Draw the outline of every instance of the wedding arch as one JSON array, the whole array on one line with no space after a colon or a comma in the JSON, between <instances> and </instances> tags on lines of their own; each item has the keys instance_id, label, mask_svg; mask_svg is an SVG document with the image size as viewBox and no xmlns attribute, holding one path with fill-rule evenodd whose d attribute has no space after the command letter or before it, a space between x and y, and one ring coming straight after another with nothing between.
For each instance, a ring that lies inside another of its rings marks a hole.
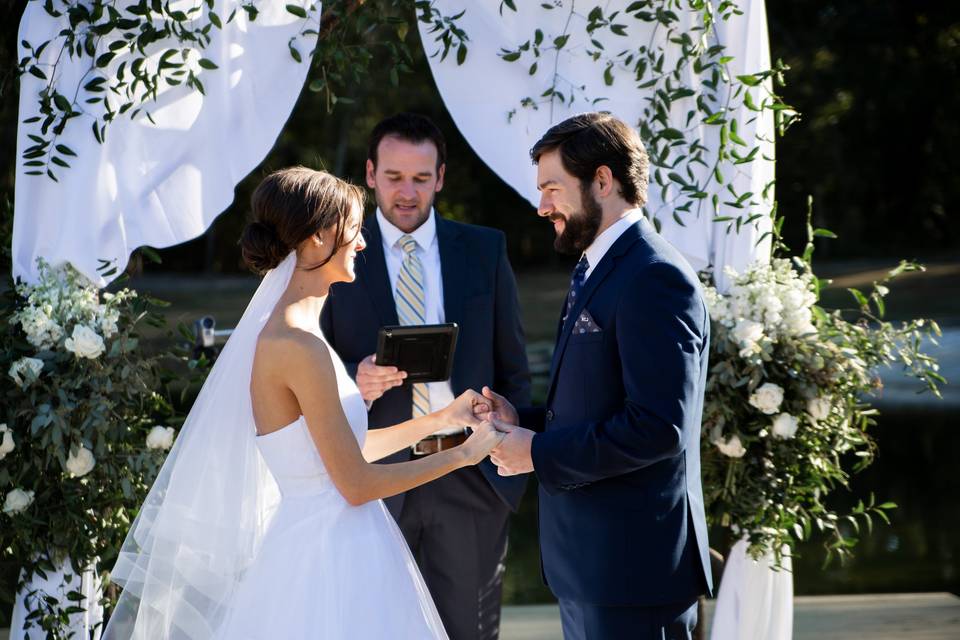
<instances>
[{"instance_id":1,"label":"wedding arch","mask_svg":"<svg viewBox=\"0 0 960 640\"><path fill-rule=\"evenodd\" d=\"M17 333L19 420L30 418L42 377L59 371L54 362L76 362L56 351L78 335L50 312L40 344L29 341L39 313L26 314L23 300L66 284L64 277L49 275L62 264L75 271L74 289L89 297L122 272L133 249L176 245L202 234L232 200L234 186L260 163L278 136L304 86L325 94L329 109L337 107L345 84L362 81L374 47L390 54L394 81L409 70L411 26L418 28L438 90L460 131L492 171L535 205L535 176L526 151L547 127L578 111L608 110L636 126L651 156L651 191L646 213L697 269L707 273L717 355L703 431L715 524L737 528L744 537L725 577L713 637L733 637L747 627L765 637L790 637L792 588L787 547L817 528L829 534L831 550L847 553L851 539L821 497L847 475L837 450L873 451L865 429L870 409L849 397L870 388L869 367L900 359L935 389L933 362L908 341L927 329L921 321L898 328L882 322L884 284L858 299L861 312L881 323L869 335L815 305L819 283L810 270L811 243L795 264L769 259L780 244L774 189L774 142L799 115L776 93L786 68L770 60L763 0L545 0L416 0L412 17L405 0L284 0L135 1L123 8L104 0L33 0L20 24L21 89L12 273L22 281L11 331ZM50 540L40 539L21 556L27 583L20 592L50 595L44 620L81 629L97 628L95 555L50 557ZM13 465L33 446L63 464L70 482L84 477L94 463L84 425L66 425L60 441L42 440L42 424L28 438L11 429ZM0 487L12 506L1 517L26 518L35 495L0 472ZM341 35L390 24L390 38L355 47L341 46ZM867 503L848 516L855 520L883 514L889 505ZM172 433L150 431L154 450L162 452ZM20 601L17 628L30 626L32 608ZM802 477L786 460L820 465ZM118 333L92 331L111 350ZM814 373L832 365L836 375L824 381ZM794 438L800 423L817 437ZM777 495L779 510L756 506ZM99 353L83 365L100 372ZM790 474L791 489L782 489L783 474ZM810 228L810 238L830 232Z\"/></svg>"}]
</instances>

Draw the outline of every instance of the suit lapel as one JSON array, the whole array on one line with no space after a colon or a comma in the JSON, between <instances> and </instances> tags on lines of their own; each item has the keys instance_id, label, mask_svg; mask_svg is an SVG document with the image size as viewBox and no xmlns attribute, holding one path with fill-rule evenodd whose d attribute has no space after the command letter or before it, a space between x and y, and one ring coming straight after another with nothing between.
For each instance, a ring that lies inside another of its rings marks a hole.
<instances>
[{"instance_id":1,"label":"suit lapel","mask_svg":"<svg viewBox=\"0 0 960 640\"><path fill-rule=\"evenodd\" d=\"M387 268L380 229L375 215L370 215L366 220L363 232L368 247L360 254L361 260L357 261L358 269L362 275L362 280L378 312L382 326L399 324L397 312Z\"/></svg>"},{"instance_id":2,"label":"suit lapel","mask_svg":"<svg viewBox=\"0 0 960 640\"><path fill-rule=\"evenodd\" d=\"M436 228L441 267L441 280L443 296L444 318L445 322L456 322L463 325L463 305L465 297L467 266L467 251L459 230L455 225L442 218L434 212L436 219ZM460 387L459 380L462 367L458 366L460 360L455 356L453 369L450 382L455 394Z\"/></svg>"},{"instance_id":3,"label":"suit lapel","mask_svg":"<svg viewBox=\"0 0 960 640\"><path fill-rule=\"evenodd\" d=\"M467 260L466 250L458 229L448 221L438 216L436 220L437 239L439 248L444 306L444 317L446 322L456 322L462 318L462 313L466 282Z\"/></svg>"},{"instance_id":4,"label":"suit lapel","mask_svg":"<svg viewBox=\"0 0 960 640\"><path fill-rule=\"evenodd\" d=\"M549 404L552 394L558 370L577 319L587 304L613 269L619 260L647 231L643 224L648 224L645 219L641 219L626 229L611 247L593 270L584 285L577 299L571 308L565 322L562 322L552 360L550 378L547 395Z\"/></svg>"}]
</instances>

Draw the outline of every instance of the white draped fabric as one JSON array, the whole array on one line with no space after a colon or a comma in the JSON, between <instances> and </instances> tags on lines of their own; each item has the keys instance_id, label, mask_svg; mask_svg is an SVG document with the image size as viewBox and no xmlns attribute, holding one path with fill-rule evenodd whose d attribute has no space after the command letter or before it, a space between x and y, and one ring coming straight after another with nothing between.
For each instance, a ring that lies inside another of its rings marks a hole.
<instances>
[{"instance_id":1,"label":"white draped fabric","mask_svg":"<svg viewBox=\"0 0 960 640\"><path fill-rule=\"evenodd\" d=\"M793 607L792 563L789 557L784 557L782 570L774 571L772 554L768 554L758 560L753 560L747 553L748 543L742 540L736 543L727 557L711 630L711 640L788 640L792 637Z\"/></svg>"},{"instance_id":2,"label":"white draped fabric","mask_svg":"<svg viewBox=\"0 0 960 640\"><path fill-rule=\"evenodd\" d=\"M469 52L463 65L458 67L452 54L441 62L439 56L430 57L430 67L443 100L465 139L493 171L535 206L539 199L529 149L549 127L576 113L600 109L609 111L627 122L638 124L651 89L638 89L632 70L619 63L611 67L612 85L604 83L605 60L594 61L585 51L596 48L589 39L599 40L607 52L618 52L639 42L662 43L665 32L622 12L616 21L627 25L627 37L615 35L607 28L586 34L587 12L596 4L603 8L605 16L629 6L629 0L576 4L571 0L550 3L555 9L544 9L539 2L517 2L517 12L505 9L500 13L500 1L440 0L434 3L444 16L466 11L458 21L469 38ZM753 192L757 206L750 211L729 208L720 215L763 215L756 223L728 230L730 223L714 223L712 206L704 206L699 215L681 215L684 227L674 221L671 200L677 195L671 186L664 199L659 188L651 186L646 212L660 223L662 232L699 271L713 264L722 291L726 288L725 265L741 270L758 256L769 255L769 236L758 247L757 240L772 227L768 216L774 190L761 195L773 178L773 116L768 109L759 117L736 101L731 115L740 121L740 135L749 146L740 149L743 155L755 144L761 147L755 162L737 165L727 160L719 166L724 176L733 176L737 193ZM726 67L731 76L757 72L770 67L764 0L744 0L738 3L744 14L718 23L709 38L711 44L721 43L732 58ZM532 58L507 63L497 53L515 50L532 37L537 28L543 32L544 49L550 48L554 38L566 32L570 37L557 56L547 51L540 59L535 74L528 73ZM551 86L556 73L559 89L573 101L542 103L535 109L519 104L526 97L538 97ZM715 157L720 140L717 126L699 125L687 140L697 139L710 150L706 157ZM670 126L684 131L693 97L674 102ZM437 48L428 24L420 23L421 37L429 54ZM690 71L684 81L691 89L698 90L704 79ZM722 202L733 199L713 181L705 190L712 195L717 192ZM694 24L693 14L679 11L681 31ZM754 100L761 103L758 86Z\"/></svg>"},{"instance_id":3,"label":"white draped fabric","mask_svg":"<svg viewBox=\"0 0 960 640\"><path fill-rule=\"evenodd\" d=\"M447 17L465 11L458 22L469 38L469 53L460 67L451 55L441 62L439 55L430 58L431 70L445 105L467 141L490 168L534 206L539 202L535 170L528 151L549 127L576 113L601 109L637 126L651 89L638 89L631 70L617 64L610 68L614 82L608 86L604 79L605 60L595 61L587 55L591 37L600 41L606 51L618 52L639 42L663 43L664 32L621 12L616 21L627 25L627 37L616 36L605 28L586 34L587 12L599 5L607 16L630 5L629 0L594 2L555 1L548 10L538 2L516 2L517 12L501 8L499 0L438 0L433 4ZM665 196L652 185L645 212L659 221L663 235L699 270L712 266L719 290L725 291L729 282L723 271L728 265L740 272L754 260L769 256L771 219L774 171L774 121L769 109L758 115L744 106L740 97L730 115L738 120L742 156L753 146L760 146L756 162L735 165L729 160L720 164L721 173L731 177L736 193L752 192L756 207L721 211L721 215L761 216L755 223L738 226L714 221L714 213L707 206L698 216L681 214L682 225L674 221L671 201L676 194L670 188ZM759 638L783 640L791 637L792 605L792 575L747 560L744 547L732 550L716 612L712 640ZM709 37L710 44L722 44L731 60L726 65L731 76L760 72L771 67L764 0L741 0L736 3L743 14L718 21ZM543 32L544 49L564 32L570 37L557 56L543 55L534 74L529 73L532 57L509 63L497 54L503 51L514 51L539 29ZM700 125L696 131L699 142L708 149L707 157L715 157L720 143L718 127ZM669 117L672 128L687 130L686 117L692 106L676 101ZM555 74L567 101L544 104L539 96L552 85ZM438 47L428 25L420 23L420 34L429 54ZM728 191L712 181L705 190L722 202L732 200ZM684 81L691 89L698 90L705 79L690 71ZM693 16L678 9L681 32L693 25ZM520 101L529 96L541 101L537 109L521 106ZM759 105L762 99L758 86L753 101ZM729 96L717 96L722 104Z\"/></svg>"},{"instance_id":4,"label":"white draped fabric","mask_svg":"<svg viewBox=\"0 0 960 640\"><path fill-rule=\"evenodd\" d=\"M86 608L84 612L72 614L69 618L69 626L75 637L91 640L98 640L101 636L101 625L103 618L103 607L99 601L102 596L102 585L98 573L91 567L78 576L71 566L67 559L57 565L54 572L47 571L45 578L37 575L17 595L10 623L11 632L10 637L19 640L39 640L47 636L35 624L29 632L23 631L27 617L36 607L30 594L35 591L56 597L64 607L77 604ZM84 596L84 600L79 602L69 601L66 595L75 590Z\"/></svg>"},{"instance_id":5,"label":"white draped fabric","mask_svg":"<svg viewBox=\"0 0 960 640\"><path fill-rule=\"evenodd\" d=\"M95 141L88 115L73 119L58 142L77 152L70 169L57 168L58 184L44 176L25 176L21 152L30 145L31 124L19 126L13 243L13 275L35 282L37 256L55 264L68 262L103 287L109 279L96 272L102 258L117 264L121 273L132 251L139 246L168 247L200 236L234 198L234 186L261 162L278 136L301 91L310 64L294 62L286 45L303 28L303 21L285 10L283 2L258 3L259 16L251 23L239 0L226 0L216 6L223 19L236 9L235 21L211 31L212 41L203 54L220 68L199 74L207 95L203 96L184 84L162 88L156 102L146 105L156 124L152 124L142 113L133 120L123 115L107 126L105 143ZM17 38L37 45L54 37L42 54L43 62L51 63L60 51L56 34L68 25L66 13L58 19L47 14L41 2L28 3ZM57 68L58 85L66 96L90 66L90 58L71 59L64 55ZM37 95L45 82L26 73L21 78L20 121L37 114ZM313 47L313 41L302 35L304 53ZM158 53L176 42L154 44ZM108 69L113 71L125 58L118 56Z\"/></svg>"},{"instance_id":6,"label":"white draped fabric","mask_svg":"<svg viewBox=\"0 0 960 640\"><path fill-rule=\"evenodd\" d=\"M75 119L58 141L77 152L70 169L57 169L58 183L44 176L26 176L21 153L30 143L31 125L19 125L13 244L13 274L29 282L37 280L36 258L42 257L52 264L68 262L102 287L110 280L97 271L101 258L117 265L120 274L132 250L141 245L167 247L198 237L233 200L235 185L260 163L274 143L293 108L305 80L310 64L294 62L287 45L304 27L304 21L288 12L280 2L258 3L259 16L250 22L239 0L223 0L216 8L224 18L236 10L235 21L211 31L212 41L202 54L220 68L201 74L206 96L184 85L162 89L156 102L147 105L155 124L142 115L132 120L123 115L108 126L105 142L99 145L92 134L88 115ZM42 63L51 63L59 51L57 34L68 25L67 16L52 18L39 2L30 2L21 21L18 40L37 45L53 38L42 54ZM72 59L64 55L57 67L57 81L62 93L76 86L90 65L90 58ZM44 82L27 73L21 78L20 121L37 114L36 98ZM72 616L70 631L85 639L99 622L103 611L94 606L88 613ZM100 596L99 579L90 571L79 580L74 576L71 588L79 586L92 603ZM25 589L54 589L68 572L61 569L46 580L37 577ZM16 604L10 637L21 637L25 611L21 598ZM299 35L302 53L313 49L313 38ZM158 52L177 43L155 43ZM112 64L112 70L123 60L120 56Z\"/></svg>"}]
</instances>

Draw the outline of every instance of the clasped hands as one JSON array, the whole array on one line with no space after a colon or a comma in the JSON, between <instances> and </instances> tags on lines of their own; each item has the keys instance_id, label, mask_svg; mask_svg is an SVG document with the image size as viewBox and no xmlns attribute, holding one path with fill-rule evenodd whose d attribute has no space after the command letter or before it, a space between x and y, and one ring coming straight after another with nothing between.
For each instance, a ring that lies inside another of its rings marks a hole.
<instances>
[{"instance_id":1,"label":"clasped hands","mask_svg":"<svg viewBox=\"0 0 960 640\"><path fill-rule=\"evenodd\" d=\"M519 417L517 411L508 400L485 386L481 393L471 396L472 411L475 418L493 425L502 436L499 442L490 452L491 461L498 467L498 474L502 476L511 476L534 471L531 451L534 432L519 426Z\"/></svg>"},{"instance_id":2,"label":"clasped hands","mask_svg":"<svg viewBox=\"0 0 960 640\"><path fill-rule=\"evenodd\" d=\"M497 465L499 476L510 476L534 471L531 453L534 432L518 426L519 418L517 411L507 399L493 391L488 387L484 387L481 394L471 390L464 392L444 410L443 420L451 424L470 425L474 430L494 427L499 437L489 453L492 462Z\"/></svg>"},{"instance_id":3,"label":"clasped hands","mask_svg":"<svg viewBox=\"0 0 960 640\"><path fill-rule=\"evenodd\" d=\"M519 418L516 410L506 398L494 392L488 387L484 387L481 394L471 390L466 391L441 412L440 420L449 425L465 425L477 430L487 430L491 424L501 437L491 442L488 434L482 434L483 449L496 443L490 451L490 459L497 465L499 475L508 476L533 472L531 449L534 432L518 426ZM379 398L388 390L403 383L408 374L393 366L377 366L375 356L371 355L359 363L356 380L362 396L368 405Z\"/></svg>"}]
</instances>

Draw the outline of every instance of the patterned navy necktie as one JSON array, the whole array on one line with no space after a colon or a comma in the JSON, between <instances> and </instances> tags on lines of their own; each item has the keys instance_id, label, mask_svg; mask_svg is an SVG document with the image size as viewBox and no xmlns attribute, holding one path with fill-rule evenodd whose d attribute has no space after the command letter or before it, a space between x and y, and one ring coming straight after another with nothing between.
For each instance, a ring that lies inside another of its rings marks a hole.
<instances>
[{"instance_id":1,"label":"patterned navy necktie","mask_svg":"<svg viewBox=\"0 0 960 640\"><path fill-rule=\"evenodd\" d=\"M563 322L565 322L572 306L576 303L577 298L580 294L585 280L586 273L590 265L585 254L584 254L573 270L570 288L566 301L563 317Z\"/></svg>"}]
</instances>

